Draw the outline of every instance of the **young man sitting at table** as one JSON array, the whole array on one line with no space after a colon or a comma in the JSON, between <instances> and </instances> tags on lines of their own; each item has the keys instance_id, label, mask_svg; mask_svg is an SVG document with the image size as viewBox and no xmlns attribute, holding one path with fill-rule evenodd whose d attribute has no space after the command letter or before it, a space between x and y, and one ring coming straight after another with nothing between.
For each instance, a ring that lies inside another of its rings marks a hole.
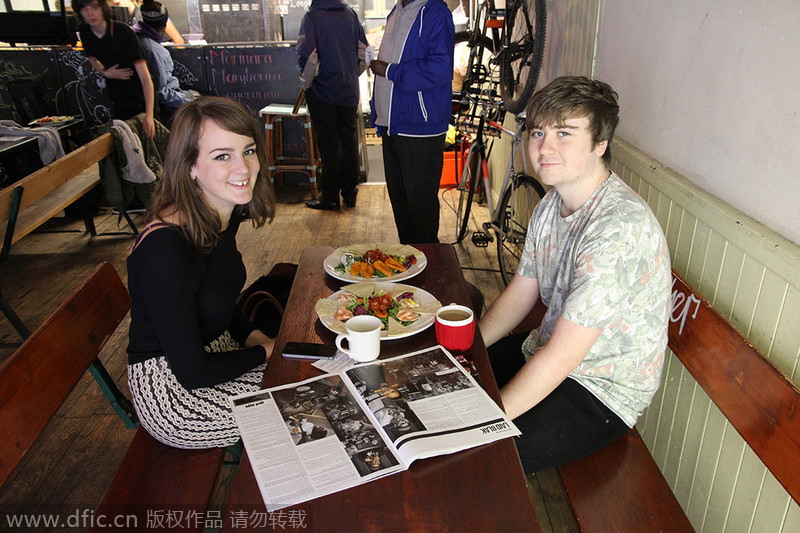
<instances>
[{"instance_id":1,"label":"young man sitting at table","mask_svg":"<svg viewBox=\"0 0 800 533\"><path fill-rule=\"evenodd\" d=\"M539 180L552 188L534 210L517 274L480 321L480 329L486 342L506 413L523 432L516 444L526 473L562 465L584 456L622 436L635 423L659 386L666 344L670 304L671 271L668 248L661 229L649 206L606 165L610 159L609 146L618 122L617 94L605 83L581 77L560 77L533 95L527 114L530 158ZM505 336L527 316L539 298L549 308L540 326L529 333Z\"/></svg>"}]
</instances>

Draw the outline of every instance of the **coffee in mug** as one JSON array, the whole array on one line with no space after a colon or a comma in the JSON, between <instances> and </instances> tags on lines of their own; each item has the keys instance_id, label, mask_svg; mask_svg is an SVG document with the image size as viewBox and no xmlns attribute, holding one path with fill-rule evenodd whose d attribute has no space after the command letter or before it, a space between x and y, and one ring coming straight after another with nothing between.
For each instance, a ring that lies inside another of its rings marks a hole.
<instances>
[{"instance_id":1,"label":"coffee in mug","mask_svg":"<svg viewBox=\"0 0 800 533\"><path fill-rule=\"evenodd\" d=\"M338 349L345 353L353 360L359 362L369 362L377 359L380 353L380 342L383 323L379 318L369 315L361 315L348 319L345 323L346 333L338 335L336 339L336 345ZM342 343L346 338L348 341L349 349L342 348Z\"/></svg>"},{"instance_id":2,"label":"coffee in mug","mask_svg":"<svg viewBox=\"0 0 800 533\"><path fill-rule=\"evenodd\" d=\"M475 333L475 323L473 311L469 307L453 304L443 307L438 310L435 317L435 328L437 340L440 344L449 350L463 351L469 349L472 345Z\"/></svg>"}]
</instances>

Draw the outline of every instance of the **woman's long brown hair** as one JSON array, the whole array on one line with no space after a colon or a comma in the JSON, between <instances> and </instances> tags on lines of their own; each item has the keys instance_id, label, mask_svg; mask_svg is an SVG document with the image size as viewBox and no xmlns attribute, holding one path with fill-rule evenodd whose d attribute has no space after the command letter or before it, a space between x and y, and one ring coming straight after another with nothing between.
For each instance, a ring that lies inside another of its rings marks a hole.
<instances>
[{"instance_id":1,"label":"woman's long brown hair","mask_svg":"<svg viewBox=\"0 0 800 533\"><path fill-rule=\"evenodd\" d=\"M227 98L207 96L182 105L174 117L164 163L164 173L156 188L152 202L148 210L148 221L159 217L176 215L180 225L187 237L200 252L208 252L215 246L220 236L221 222L215 210L208 205L197 185L191 177L191 170L197 160L204 120L212 120L224 130L254 139L259 163L259 170L253 192L253 199L240 210L236 209L232 216L243 216L251 219L254 227L260 227L274 218L275 196L267 171L264 137L256 120L238 103Z\"/></svg>"}]
</instances>

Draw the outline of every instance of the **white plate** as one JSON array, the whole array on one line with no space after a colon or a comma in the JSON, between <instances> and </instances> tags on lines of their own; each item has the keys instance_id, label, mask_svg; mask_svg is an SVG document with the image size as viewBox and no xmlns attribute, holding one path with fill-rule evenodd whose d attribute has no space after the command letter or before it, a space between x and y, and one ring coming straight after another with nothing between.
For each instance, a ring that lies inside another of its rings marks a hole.
<instances>
[{"instance_id":1,"label":"white plate","mask_svg":"<svg viewBox=\"0 0 800 533\"><path fill-rule=\"evenodd\" d=\"M366 285L374 285L375 290L382 289L393 294L399 294L409 291L415 293L413 298L422 308L430 306L436 309L442 305L433 295L424 290L407 285L388 282L365 282L345 286L325 299L336 303L340 294L347 292L352 292L352 287ZM416 322L404 327L402 331L393 331L385 330L381 332L381 340L390 340L408 337L426 329L434 323L434 313L422 315ZM325 327L337 334L346 332L343 322L333 318L332 314L323 314L317 309L318 316Z\"/></svg>"},{"instance_id":2,"label":"white plate","mask_svg":"<svg viewBox=\"0 0 800 533\"><path fill-rule=\"evenodd\" d=\"M73 120L76 117L72 116L55 116L51 117L42 117L32 121L27 125L44 125L59 124ZM42 121L47 118L52 118L58 120Z\"/></svg>"},{"instance_id":3,"label":"white plate","mask_svg":"<svg viewBox=\"0 0 800 533\"><path fill-rule=\"evenodd\" d=\"M376 244L372 245L354 245L338 248L324 260L323 264L325 272L333 277L342 281L355 282L373 281L380 282L394 282L406 280L414 277L424 270L427 265L427 259L424 253L414 247L394 244ZM390 277L380 277L368 279L358 276L353 276L346 272L338 272L334 268L341 263L341 258L344 253L360 247L363 247L367 249L374 248L380 249L386 253L390 252L395 255L409 255L407 254L394 254L393 248L408 248L415 255L417 262L405 271Z\"/></svg>"}]
</instances>

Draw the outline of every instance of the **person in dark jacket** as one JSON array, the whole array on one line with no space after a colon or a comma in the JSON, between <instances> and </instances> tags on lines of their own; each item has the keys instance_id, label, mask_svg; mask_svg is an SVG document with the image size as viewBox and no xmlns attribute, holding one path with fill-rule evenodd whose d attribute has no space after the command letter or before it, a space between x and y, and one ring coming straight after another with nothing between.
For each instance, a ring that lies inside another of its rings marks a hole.
<instances>
[{"instance_id":1,"label":"person in dark jacket","mask_svg":"<svg viewBox=\"0 0 800 533\"><path fill-rule=\"evenodd\" d=\"M443 163L444 141L450 119L454 54L454 26L452 15L443 0L400 0L389 15L377 60L371 61L370 68L376 76L372 104L372 121L382 138L385 175L400 243L438 243L439 210L438 191Z\"/></svg>"},{"instance_id":2,"label":"person in dark jacket","mask_svg":"<svg viewBox=\"0 0 800 533\"><path fill-rule=\"evenodd\" d=\"M315 209L336 210L340 208L340 193L346 207L355 207L359 169L356 125L359 97L358 75L367 67L360 59L367 44L363 29L354 11L340 0L313 0L309 10L303 18L296 48L300 58L301 81L306 90L306 99L316 133L316 137L322 161L322 198L307 201L306 206Z\"/></svg>"}]
</instances>

